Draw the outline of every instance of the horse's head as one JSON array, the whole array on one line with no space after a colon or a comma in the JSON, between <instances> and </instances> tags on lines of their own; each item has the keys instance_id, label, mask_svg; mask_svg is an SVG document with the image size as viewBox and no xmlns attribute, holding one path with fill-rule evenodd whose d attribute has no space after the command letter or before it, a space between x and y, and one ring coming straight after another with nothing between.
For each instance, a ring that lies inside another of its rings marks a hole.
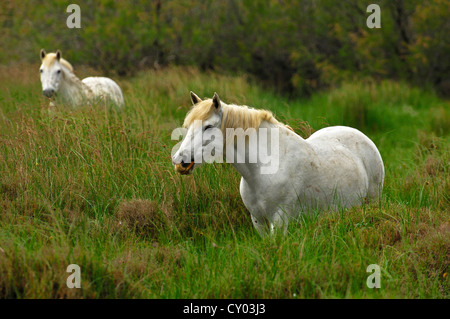
<instances>
[{"instance_id":1,"label":"horse's head","mask_svg":"<svg viewBox=\"0 0 450 319\"><path fill-rule=\"evenodd\" d=\"M183 126L187 128L187 132L179 148L172 158L173 163L177 172L183 175L191 174L194 169L199 166L205 161L209 161L205 157L204 148L213 140L216 146L214 152L221 151L222 137L221 127L222 117L222 104L216 92L212 99L201 100L195 93L191 92L191 98L193 107L186 117Z\"/></svg>"},{"instance_id":2,"label":"horse's head","mask_svg":"<svg viewBox=\"0 0 450 319\"><path fill-rule=\"evenodd\" d=\"M42 86L43 91L43 95L47 97L52 97L59 89L63 80L64 74L63 66L72 71L72 68L69 63L62 58L61 50L60 52L58 49L56 53L46 53L44 49L41 49L40 54L41 59L42 63L40 67L40 75Z\"/></svg>"}]
</instances>

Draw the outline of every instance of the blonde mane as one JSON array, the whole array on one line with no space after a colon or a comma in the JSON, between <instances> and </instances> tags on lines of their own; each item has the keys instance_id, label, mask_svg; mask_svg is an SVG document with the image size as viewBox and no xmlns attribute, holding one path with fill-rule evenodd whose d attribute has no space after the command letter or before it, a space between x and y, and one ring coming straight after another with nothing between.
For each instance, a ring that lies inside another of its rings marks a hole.
<instances>
[{"instance_id":1,"label":"blonde mane","mask_svg":"<svg viewBox=\"0 0 450 319\"><path fill-rule=\"evenodd\" d=\"M42 64L48 67L50 67L57 61L57 57L56 53L49 53L47 54L46 54L42 61ZM59 62L71 72L73 73L73 68L71 64L66 60L62 58L60 58Z\"/></svg>"},{"instance_id":2,"label":"blonde mane","mask_svg":"<svg viewBox=\"0 0 450 319\"><path fill-rule=\"evenodd\" d=\"M221 101L223 115L222 116L222 121L221 130L224 131L228 128L235 128L233 129L241 128L245 130L249 128L259 128L261 122L266 121L273 124L283 124L277 121L271 112L267 110L260 110L248 107L249 106L228 105L222 102ZM187 115L184 121L183 127L189 127L194 121L198 120L203 121L208 119L213 113L215 111L212 99L206 99L193 106Z\"/></svg>"}]
</instances>

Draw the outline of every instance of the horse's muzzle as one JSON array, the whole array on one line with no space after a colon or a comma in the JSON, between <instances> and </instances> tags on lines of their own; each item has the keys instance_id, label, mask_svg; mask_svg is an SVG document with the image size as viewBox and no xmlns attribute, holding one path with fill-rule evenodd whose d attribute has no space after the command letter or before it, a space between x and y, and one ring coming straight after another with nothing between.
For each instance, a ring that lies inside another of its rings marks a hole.
<instances>
[{"instance_id":1,"label":"horse's muzzle","mask_svg":"<svg viewBox=\"0 0 450 319\"><path fill-rule=\"evenodd\" d=\"M193 160L191 163L186 163L183 161L182 160L181 165L184 169L188 169L190 165L191 166L193 164Z\"/></svg>"},{"instance_id":2,"label":"horse's muzzle","mask_svg":"<svg viewBox=\"0 0 450 319\"><path fill-rule=\"evenodd\" d=\"M175 165L175 169L179 174L183 175L187 175L192 173L194 166L194 161L193 161L190 163L184 163L183 161L179 164L177 164Z\"/></svg>"},{"instance_id":3,"label":"horse's muzzle","mask_svg":"<svg viewBox=\"0 0 450 319\"><path fill-rule=\"evenodd\" d=\"M43 89L43 94L44 96L49 98L53 96L55 94L55 90L51 89L45 89L44 91Z\"/></svg>"}]
</instances>

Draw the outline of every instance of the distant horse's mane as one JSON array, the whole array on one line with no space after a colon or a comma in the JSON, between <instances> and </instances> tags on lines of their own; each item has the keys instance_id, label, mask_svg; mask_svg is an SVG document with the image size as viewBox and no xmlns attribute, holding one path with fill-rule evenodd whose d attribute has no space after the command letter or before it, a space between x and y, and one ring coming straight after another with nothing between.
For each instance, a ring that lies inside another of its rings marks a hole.
<instances>
[{"instance_id":1,"label":"distant horse's mane","mask_svg":"<svg viewBox=\"0 0 450 319\"><path fill-rule=\"evenodd\" d=\"M247 106L229 105L221 102L223 115L222 118L222 132L227 128L235 128L233 129L241 128L245 130L249 128L259 128L261 122L266 121L273 124L282 124L278 122L270 111L251 108ZM194 121L198 120L203 121L209 118L215 110L212 99L207 99L194 105L185 118L183 126L188 128Z\"/></svg>"},{"instance_id":2,"label":"distant horse's mane","mask_svg":"<svg viewBox=\"0 0 450 319\"><path fill-rule=\"evenodd\" d=\"M56 60L57 62L57 57L56 53L49 53L47 54L46 54L42 61L42 62L45 66L49 67L55 63ZM71 64L66 60L62 58L60 58L59 62L64 66L71 72L73 73L73 68Z\"/></svg>"}]
</instances>

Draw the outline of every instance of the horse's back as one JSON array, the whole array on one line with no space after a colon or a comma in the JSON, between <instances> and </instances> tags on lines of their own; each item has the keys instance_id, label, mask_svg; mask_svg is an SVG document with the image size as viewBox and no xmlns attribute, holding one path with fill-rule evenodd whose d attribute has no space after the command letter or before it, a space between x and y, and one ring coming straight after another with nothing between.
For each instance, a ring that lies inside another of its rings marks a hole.
<instances>
[{"instance_id":1,"label":"horse's back","mask_svg":"<svg viewBox=\"0 0 450 319\"><path fill-rule=\"evenodd\" d=\"M381 189L384 179L384 165L380 154L375 144L364 134L357 129L344 126L332 126L320 130L316 132L307 139L307 142L318 147L325 152L331 152L339 147L343 147L356 157L360 159L367 173L369 181L369 185L368 193L369 197L376 197Z\"/></svg>"},{"instance_id":2,"label":"horse's back","mask_svg":"<svg viewBox=\"0 0 450 319\"><path fill-rule=\"evenodd\" d=\"M122 91L120 87L116 82L109 78L105 77L87 77L81 81L86 84L93 92L96 98L102 96L112 101L119 106L124 106L124 101Z\"/></svg>"}]
</instances>

